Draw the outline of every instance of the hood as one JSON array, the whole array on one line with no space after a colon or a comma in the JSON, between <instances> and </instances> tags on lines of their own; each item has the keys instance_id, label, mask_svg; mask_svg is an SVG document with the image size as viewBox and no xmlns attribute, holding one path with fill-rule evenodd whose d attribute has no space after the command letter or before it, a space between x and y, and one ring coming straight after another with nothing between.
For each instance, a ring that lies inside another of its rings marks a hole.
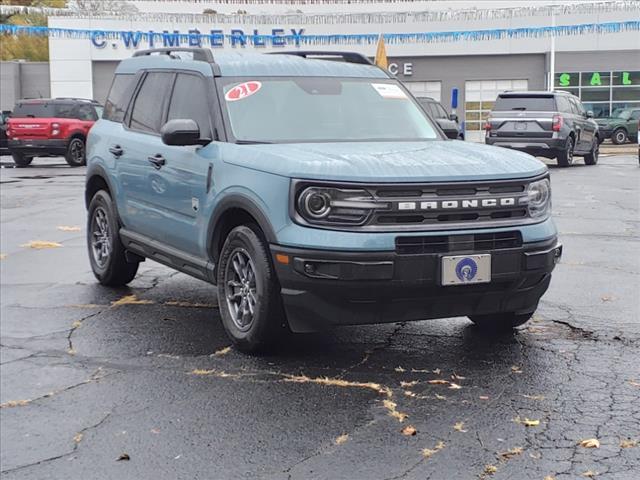
<instances>
[{"instance_id":1,"label":"hood","mask_svg":"<svg viewBox=\"0 0 640 480\"><path fill-rule=\"evenodd\" d=\"M424 141L420 142L364 142L265 144L234 146L232 154L224 156L226 162L291 178L362 182L423 182L526 178L544 173L548 169L544 163L527 154L498 147L461 141Z\"/></svg>"}]
</instances>

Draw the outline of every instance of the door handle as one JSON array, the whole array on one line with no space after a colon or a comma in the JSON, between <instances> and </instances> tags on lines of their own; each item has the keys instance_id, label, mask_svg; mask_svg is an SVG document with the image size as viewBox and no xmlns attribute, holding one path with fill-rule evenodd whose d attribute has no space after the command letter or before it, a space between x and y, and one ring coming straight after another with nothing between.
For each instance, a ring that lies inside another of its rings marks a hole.
<instances>
[{"instance_id":1,"label":"door handle","mask_svg":"<svg viewBox=\"0 0 640 480\"><path fill-rule=\"evenodd\" d=\"M166 159L160 154L155 154L157 155L150 156L148 157L148 161L155 167L153 168L159 169L166 164Z\"/></svg>"},{"instance_id":2,"label":"door handle","mask_svg":"<svg viewBox=\"0 0 640 480\"><path fill-rule=\"evenodd\" d=\"M120 145L115 145L109 148L109 152L115 156L115 157L119 157L123 155L124 151Z\"/></svg>"}]
</instances>

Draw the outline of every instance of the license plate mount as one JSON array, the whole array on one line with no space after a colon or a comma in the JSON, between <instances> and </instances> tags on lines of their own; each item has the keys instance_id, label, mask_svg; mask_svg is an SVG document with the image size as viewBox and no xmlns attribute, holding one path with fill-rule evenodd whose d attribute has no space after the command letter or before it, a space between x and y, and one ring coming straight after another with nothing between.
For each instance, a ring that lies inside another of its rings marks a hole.
<instances>
[{"instance_id":1,"label":"license plate mount","mask_svg":"<svg viewBox=\"0 0 640 480\"><path fill-rule=\"evenodd\" d=\"M489 283L491 280L491 254L476 254L474 255L467 255L445 256L441 257L441 281L443 286Z\"/></svg>"}]
</instances>

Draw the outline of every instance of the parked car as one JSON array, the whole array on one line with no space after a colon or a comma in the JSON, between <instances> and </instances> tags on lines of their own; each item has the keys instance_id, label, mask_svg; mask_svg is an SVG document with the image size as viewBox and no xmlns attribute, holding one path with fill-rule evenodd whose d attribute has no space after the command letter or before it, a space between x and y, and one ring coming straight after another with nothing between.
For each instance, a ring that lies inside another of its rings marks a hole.
<instances>
[{"instance_id":1,"label":"parked car","mask_svg":"<svg viewBox=\"0 0 640 480\"><path fill-rule=\"evenodd\" d=\"M119 287L134 279L140 262L147 258L217 285L219 311L225 331L240 350L252 352L266 348L286 332L312 332L333 326L465 316L486 330L513 328L529 320L550 283L551 273L562 252L551 216L549 171L541 161L520 152L447 140L401 83L358 53L341 53L345 61L327 61L322 52L281 54L213 53L208 49L171 48L140 51L118 65L103 116L89 133L86 190L88 251L92 269L100 284Z\"/></svg>"},{"instance_id":2,"label":"parked car","mask_svg":"<svg viewBox=\"0 0 640 480\"><path fill-rule=\"evenodd\" d=\"M609 117L597 118L596 121L599 127L602 140L610 138L614 144L624 144L630 141L637 142L637 125L640 118L640 108L629 108L615 111L613 116Z\"/></svg>"},{"instance_id":3,"label":"parked car","mask_svg":"<svg viewBox=\"0 0 640 480\"><path fill-rule=\"evenodd\" d=\"M448 138L455 139L464 140L464 134L458 122L458 116L455 114L448 114L442 105L431 97L418 97L417 99L419 103L444 132Z\"/></svg>"},{"instance_id":4,"label":"parked car","mask_svg":"<svg viewBox=\"0 0 640 480\"><path fill-rule=\"evenodd\" d=\"M571 94L563 91L545 92L527 91L529 92L505 92L499 95L485 125L486 134L484 143L522 151L534 155L549 158L556 158L559 166L566 167L574 163L574 155L583 156L586 165L597 165L599 153L600 133L591 111L587 112L578 98Z\"/></svg>"},{"instance_id":5,"label":"parked car","mask_svg":"<svg viewBox=\"0 0 640 480\"><path fill-rule=\"evenodd\" d=\"M35 157L64 156L67 163L73 167L82 166L86 163L85 148L86 138L90 129L102 114L102 107L97 101L73 98L57 98L55 99L37 99L21 100L16 104L12 116L9 120L7 134L9 138L9 148L17 167L27 167Z\"/></svg>"},{"instance_id":6,"label":"parked car","mask_svg":"<svg viewBox=\"0 0 640 480\"><path fill-rule=\"evenodd\" d=\"M7 123L11 113L10 111L2 111L0 114L0 155L5 155L10 153L8 147L8 143L6 131L7 129Z\"/></svg>"}]
</instances>

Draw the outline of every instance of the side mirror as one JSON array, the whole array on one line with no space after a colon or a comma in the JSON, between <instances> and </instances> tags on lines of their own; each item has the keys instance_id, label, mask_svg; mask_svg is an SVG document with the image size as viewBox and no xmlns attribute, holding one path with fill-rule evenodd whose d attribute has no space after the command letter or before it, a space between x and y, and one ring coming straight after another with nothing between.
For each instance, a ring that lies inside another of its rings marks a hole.
<instances>
[{"instance_id":1,"label":"side mirror","mask_svg":"<svg viewBox=\"0 0 640 480\"><path fill-rule=\"evenodd\" d=\"M457 114L453 113L452 112L449 116L449 119L455 122L458 122L459 118Z\"/></svg>"},{"instance_id":2,"label":"side mirror","mask_svg":"<svg viewBox=\"0 0 640 480\"><path fill-rule=\"evenodd\" d=\"M587 110L586 117L589 118L594 118L594 112L590 110L588 112Z\"/></svg>"},{"instance_id":3,"label":"side mirror","mask_svg":"<svg viewBox=\"0 0 640 480\"><path fill-rule=\"evenodd\" d=\"M164 124L160 131L162 140L166 145L183 146L203 144L203 140L200 137L200 131L196 122L191 119L173 119Z\"/></svg>"}]
</instances>

